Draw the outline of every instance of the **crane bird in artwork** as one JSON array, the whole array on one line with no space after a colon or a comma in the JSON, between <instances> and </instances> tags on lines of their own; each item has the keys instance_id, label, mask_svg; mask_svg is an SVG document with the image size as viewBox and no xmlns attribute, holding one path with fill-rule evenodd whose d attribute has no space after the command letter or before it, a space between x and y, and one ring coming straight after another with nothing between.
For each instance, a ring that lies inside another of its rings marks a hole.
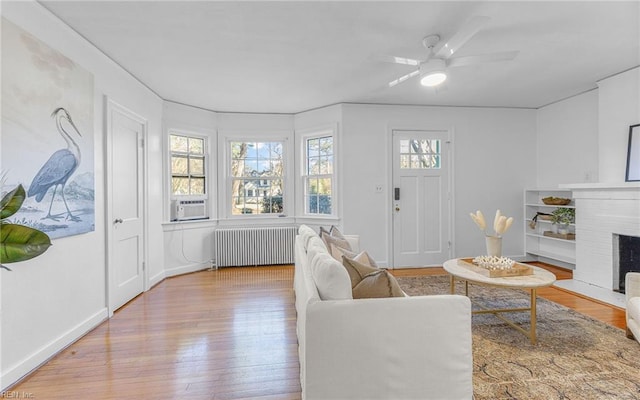
<instances>
[{"instance_id":1,"label":"crane bird in artwork","mask_svg":"<svg viewBox=\"0 0 640 400\"><path fill-rule=\"evenodd\" d=\"M53 193L51 197L51 201L47 215L42 219L50 219L57 220L61 217L51 215L51 211L53 203L58 187L61 187L59 191L67 211L67 220L77 221L81 220L72 214L68 206L65 198L64 189L66 183L70 176L74 173L81 161L81 155L79 146L73 139L69 131L73 130L78 136L82 136L72 120L71 116L67 110L61 107L54 110L51 116L55 119L56 127L59 133L67 143L67 147L54 152L34 177L27 193L28 197L35 196L35 201L40 202L52 186L53 188Z\"/></svg>"}]
</instances>

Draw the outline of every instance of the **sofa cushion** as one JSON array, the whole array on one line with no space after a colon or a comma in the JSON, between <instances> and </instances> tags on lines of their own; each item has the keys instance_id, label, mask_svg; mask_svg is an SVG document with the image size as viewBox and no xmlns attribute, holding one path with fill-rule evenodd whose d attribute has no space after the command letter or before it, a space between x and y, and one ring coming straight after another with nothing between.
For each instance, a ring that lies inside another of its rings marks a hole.
<instances>
[{"instance_id":1,"label":"sofa cushion","mask_svg":"<svg viewBox=\"0 0 640 400\"><path fill-rule=\"evenodd\" d=\"M342 263L350 278L352 288L359 284L362 279L369 274L380 271L380 270L370 258L367 253L363 251L354 257L342 256Z\"/></svg>"},{"instance_id":2,"label":"sofa cushion","mask_svg":"<svg viewBox=\"0 0 640 400\"><path fill-rule=\"evenodd\" d=\"M379 270L366 275L353 289L352 294L354 299L371 298L400 297L404 297L405 295L395 278L385 270Z\"/></svg>"},{"instance_id":3,"label":"sofa cushion","mask_svg":"<svg viewBox=\"0 0 640 400\"><path fill-rule=\"evenodd\" d=\"M304 248L307 249L309 240L312 237L319 237L314 230L309 227L305 225L301 225L298 230L298 233L303 239Z\"/></svg>"},{"instance_id":4,"label":"sofa cushion","mask_svg":"<svg viewBox=\"0 0 640 400\"><path fill-rule=\"evenodd\" d=\"M627 302L627 306L626 311L629 317L636 321L640 323L640 297L633 297Z\"/></svg>"},{"instance_id":5,"label":"sofa cushion","mask_svg":"<svg viewBox=\"0 0 640 400\"><path fill-rule=\"evenodd\" d=\"M342 265L325 252L316 254L311 261L311 273L321 299L324 300L337 300L352 299L352 290L348 273Z\"/></svg>"},{"instance_id":6,"label":"sofa cushion","mask_svg":"<svg viewBox=\"0 0 640 400\"><path fill-rule=\"evenodd\" d=\"M307 260L311 261L313 255L309 254L312 250L316 252L322 252L327 253L327 250L325 246L323 241L317 236L316 236L309 238L306 249L309 255Z\"/></svg>"}]
</instances>

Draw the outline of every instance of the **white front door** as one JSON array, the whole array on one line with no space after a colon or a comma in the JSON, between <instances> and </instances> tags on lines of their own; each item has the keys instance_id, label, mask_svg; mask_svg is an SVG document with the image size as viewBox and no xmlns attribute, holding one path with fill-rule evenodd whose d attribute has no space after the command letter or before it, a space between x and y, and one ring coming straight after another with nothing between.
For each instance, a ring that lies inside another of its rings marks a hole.
<instances>
[{"instance_id":1,"label":"white front door","mask_svg":"<svg viewBox=\"0 0 640 400\"><path fill-rule=\"evenodd\" d=\"M123 107L109 100L107 104L107 152L108 194L107 208L108 222L108 261L109 309L111 313L144 291L146 282L144 271L145 250L144 229L144 140L146 132L146 121Z\"/></svg>"},{"instance_id":2,"label":"white front door","mask_svg":"<svg viewBox=\"0 0 640 400\"><path fill-rule=\"evenodd\" d=\"M419 267L440 265L451 256L450 241L451 209L449 197L450 187L450 144L448 131L425 131L393 130L393 187L392 191L393 219L393 268Z\"/></svg>"}]
</instances>

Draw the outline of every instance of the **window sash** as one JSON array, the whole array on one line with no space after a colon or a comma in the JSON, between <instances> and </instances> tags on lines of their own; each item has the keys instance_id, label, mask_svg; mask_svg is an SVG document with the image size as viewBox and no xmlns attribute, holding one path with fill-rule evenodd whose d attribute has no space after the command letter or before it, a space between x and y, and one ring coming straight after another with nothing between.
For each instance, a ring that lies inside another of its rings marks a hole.
<instances>
[{"instance_id":1,"label":"window sash","mask_svg":"<svg viewBox=\"0 0 640 400\"><path fill-rule=\"evenodd\" d=\"M333 215L333 186L334 182L333 175L326 175L311 176L304 176L304 202L305 214L314 215Z\"/></svg>"},{"instance_id":2,"label":"window sash","mask_svg":"<svg viewBox=\"0 0 640 400\"><path fill-rule=\"evenodd\" d=\"M400 169L440 169L442 160L441 145L441 139L404 139L400 141Z\"/></svg>"},{"instance_id":3,"label":"window sash","mask_svg":"<svg viewBox=\"0 0 640 400\"><path fill-rule=\"evenodd\" d=\"M169 140L171 187L171 196L204 196L207 192L207 170L206 166L207 156L205 155L206 139L199 137L171 133Z\"/></svg>"},{"instance_id":4,"label":"window sash","mask_svg":"<svg viewBox=\"0 0 640 400\"><path fill-rule=\"evenodd\" d=\"M304 140L303 152L304 152L303 166L304 170L302 175L303 185L303 195L304 213L307 215L335 215L334 199L335 183L335 139L333 134L329 135L325 134L327 133L313 136L307 136Z\"/></svg>"},{"instance_id":5,"label":"window sash","mask_svg":"<svg viewBox=\"0 0 640 400\"><path fill-rule=\"evenodd\" d=\"M261 141L249 140L230 140L227 150L230 157L229 174L231 192L228 196L231 202L229 209L232 216L249 215L261 215L280 214L284 213L286 177L285 172L285 142L280 140L265 140Z\"/></svg>"}]
</instances>

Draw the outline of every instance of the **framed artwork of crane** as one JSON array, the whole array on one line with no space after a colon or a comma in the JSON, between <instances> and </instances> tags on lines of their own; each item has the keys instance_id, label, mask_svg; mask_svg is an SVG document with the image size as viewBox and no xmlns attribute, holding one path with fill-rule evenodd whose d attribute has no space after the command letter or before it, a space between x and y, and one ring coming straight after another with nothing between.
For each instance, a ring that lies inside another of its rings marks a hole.
<instances>
[{"instance_id":1,"label":"framed artwork of crane","mask_svg":"<svg viewBox=\"0 0 640 400\"><path fill-rule=\"evenodd\" d=\"M20 184L26 188L27 196L20 211L11 220L46 232L52 239L89 232L95 230L94 142L94 80L92 74L61 53L6 19L2 19L2 120L1 153L3 181L2 193Z\"/></svg>"}]
</instances>

